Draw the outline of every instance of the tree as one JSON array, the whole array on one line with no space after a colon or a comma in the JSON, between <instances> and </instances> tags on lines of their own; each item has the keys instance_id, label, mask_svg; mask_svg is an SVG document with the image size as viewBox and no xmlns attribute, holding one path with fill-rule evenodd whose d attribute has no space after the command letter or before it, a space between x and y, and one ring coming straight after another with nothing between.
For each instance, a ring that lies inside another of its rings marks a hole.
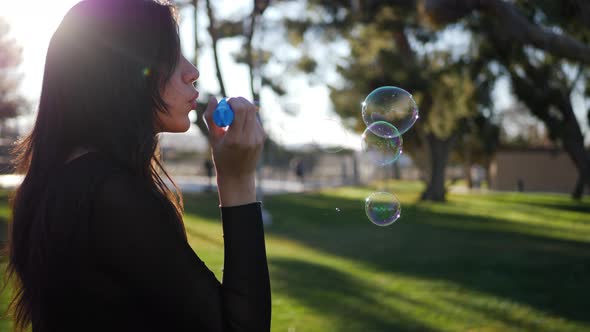
<instances>
[{"instance_id":1,"label":"tree","mask_svg":"<svg viewBox=\"0 0 590 332\"><path fill-rule=\"evenodd\" d=\"M590 24L586 21L590 7L586 2L570 0L558 3L551 1L517 1L513 4L507 2L488 0L477 6L471 6L469 1L457 2L456 6L449 8L430 7L430 15L440 23L453 21L451 12L455 12L457 17L466 17L470 29L479 34L478 42L480 51L501 65L505 73L511 80L513 92L527 107L530 112L544 123L552 140L566 151L578 170L579 180L572 193L573 198L581 199L585 185L590 188L590 158L584 146L584 138L572 106L571 95L580 79L588 83L588 74L585 69L590 53L586 44L590 39ZM482 12L484 17L467 17L467 14L475 10ZM576 74L568 76L567 67L577 67ZM432 3L446 2L443 0ZM523 43L530 45L523 47Z\"/></svg>"},{"instance_id":2,"label":"tree","mask_svg":"<svg viewBox=\"0 0 590 332\"><path fill-rule=\"evenodd\" d=\"M584 147L584 138L574 113L570 97L571 91L563 74L558 71L550 61L536 66L527 59L521 58L519 62L523 67L518 67L506 59L502 60L509 73L515 94L527 105L528 109L544 123L548 129L550 138L564 148L576 166L582 186L578 185L574 189L572 193L573 198L580 199L583 194L583 182L590 187L590 161ZM517 68L523 68L519 75Z\"/></svg>"},{"instance_id":3,"label":"tree","mask_svg":"<svg viewBox=\"0 0 590 332\"><path fill-rule=\"evenodd\" d=\"M473 34L474 57L466 64L488 71L499 64L503 69L500 74L509 76L515 93L534 115L543 121L555 143L563 145L578 169L580 180L573 193L573 197L580 198L585 184L590 184L588 152L584 150L583 137L571 105L570 96L574 88L579 85L588 87L588 74L584 67L590 63L590 2L579 0L552 1L548 0L532 1L520 0L513 1L493 0L397 0L385 1L371 0L363 2L357 1L314 0L309 2L312 8L322 8L327 18L319 22L317 18L291 25L302 31L314 30L337 31L346 37L361 38L367 47L362 51L374 56L383 54L382 50L374 51L371 47L390 48L387 38L377 38L380 44L373 45L358 32L374 23L377 30L389 31L390 40L396 41L397 53L406 55L406 60L397 70L417 77L421 77L411 69L416 62L408 42L409 35L417 42L429 39L426 27L443 30L451 24L461 27ZM452 142L428 133L425 137L431 149L433 171L427 194L433 185L435 200L441 197L440 165L435 164L436 159L444 163L445 152ZM425 93L419 105L426 112L434 100ZM573 77L564 68L578 66L578 74ZM432 74L423 74L425 81L436 79ZM493 81L493 76L487 76L488 82ZM422 67L423 72L428 72L430 68ZM413 91L418 91L420 87L414 87ZM383 20L387 15L392 18ZM586 96L590 94L587 87Z\"/></svg>"},{"instance_id":4,"label":"tree","mask_svg":"<svg viewBox=\"0 0 590 332\"><path fill-rule=\"evenodd\" d=\"M18 116L28 105L26 100L22 97L18 91L18 87L20 82L21 77L16 71L22 60L21 54L22 50L17 44L15 40L9 37L9 26L0 16L0 128L0 136L6 136L5 125L6 120Z\"/></svg>"},{"instance_id":5,"label":"tree","mask_svg":"<svg viewBox=\"0 0 590 332\"><path fill-rule=\"evenodd\" d=\"M415 1L399 1L407 3L421 4L422 11L431 23L440 26L448 25L477 12L488 18L487 22L493 22L493 32L517 44L532 46L546 51L560 58L565 58L581 63L590 64L590 47L583 41L563 32L563 30L586 28L590 27L590 3L584 0L572 0L554 1L550 0L534 1L521 0L510 2L502 0L417 0ZM558 32L534 23L523 13L522 8L538 13L537 20L541 21L543 16L550 19L546 20L558 24L562 31ZM487 31L492 32L492 28L488 26ZM567 23L573 19L576 23Z\"/></svg>"},{"instance_id":6,"label":"tree","mask_svg":"<svg viewBox=\"0 0 590 332\"><path fill-rule=\"evenodd\" d=\"M478 108L479 83L472 80L471 68L480 65L476 58L468 54L458 57L448 51L425 52L421 50L427 44L435 41L442 35L424 28L417 23L417 11L412 7L397 6L396 2L375 1L365 2L340 2L316 0L308 2L308 16L298 20L287 20L291 41L300 42L305 39L306 34L317 34L320 42L325 43L338 38L346 40L350 48L350 53L342 65L336 67L344 83L331 86L331 98L338 114L351 122L354 128L360 132L365 129L364 123L360 121L358 105L371 90L383 85L399 85L413 94L420 108L420 122L404 135L405 150L414 155L415 160L425 159L415 155L427 149L429 154L427 189L422 195L423 199L441 201L445 200L445 170L449 154L459 132L461 120L476 115ZM300 68L306 72L312 72L318 67L309 53L301 57Z\"/></svg>"}]
</instances>

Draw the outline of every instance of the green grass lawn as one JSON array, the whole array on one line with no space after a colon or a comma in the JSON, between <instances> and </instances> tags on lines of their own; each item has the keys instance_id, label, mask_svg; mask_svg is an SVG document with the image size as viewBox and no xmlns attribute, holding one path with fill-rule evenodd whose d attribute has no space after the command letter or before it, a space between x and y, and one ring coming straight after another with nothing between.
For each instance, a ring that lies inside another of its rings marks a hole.
<instances>
[{"instance_id":1,"label":"green grass lawn","mask_svg":"<svg viewBox=\"0 0 590 332\"><path fill-rule=\"evenodd\" d=\"M11 326L10 322L2 318L4 316L6 309L8 305L9 295L10 289L6 289L2 292L4 284L4 277L6 262L6 257L0 256L0 332L9 331ZM7 196L7 192L3 191L0 191L0 251L7 240L7 221L10 217L10 212L8 207Z\"/></svg>"},{"instance_id":2,"label":"green grass lawn","mask_svg":"<svg viewBox=\"0 0 590 332\"><path fill-rule=\"evenodd\" d=\"M402 218L391 226L379 227L370 223L364 213L364 198L372 192L372 188L345 188L310 194L267 196L263 204L273 215L273 224L265 229L273 298L272 331L279 331L555 331L590 331L590 199L578 204L565 195L502 193L450 195L447 204L417 202L421 187L418 183L395 182L389 186L402 202ZM185 196L186 223L191 245L220 280L223 261L223 241L216 199L213 195ZM5 309L6 295L0 299L0 313ZM0 207L0 216L7 218L8 210ZM0 332L7 328L7 322L0 321Z\"/></svg>"}]
</instances>

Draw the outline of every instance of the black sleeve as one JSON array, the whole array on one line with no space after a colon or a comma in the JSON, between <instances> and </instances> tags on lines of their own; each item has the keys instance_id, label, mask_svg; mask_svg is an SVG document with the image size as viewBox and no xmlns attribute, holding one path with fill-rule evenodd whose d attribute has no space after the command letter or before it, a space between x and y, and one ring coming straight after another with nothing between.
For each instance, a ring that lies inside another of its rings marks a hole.
<instances>
[{"instance_id":1,"label":"black sleeve","mask_svg":"<svg viewBox=\"0 0 590 332\"><path fill-rule=\"evenodd\" d=\"M224 237L224 262L223 285L218 280L175 229L160 202L131 178L127 176L116 176L110 178L101 185L97 193L94 209L95 217L91 227L98 261L128 287L131 294L152 314L165 317L171 323L193 331L270 331L271 304L269 276L266 257L260 202L241 206L221 208Z\"/></svg>"}]
</instances>

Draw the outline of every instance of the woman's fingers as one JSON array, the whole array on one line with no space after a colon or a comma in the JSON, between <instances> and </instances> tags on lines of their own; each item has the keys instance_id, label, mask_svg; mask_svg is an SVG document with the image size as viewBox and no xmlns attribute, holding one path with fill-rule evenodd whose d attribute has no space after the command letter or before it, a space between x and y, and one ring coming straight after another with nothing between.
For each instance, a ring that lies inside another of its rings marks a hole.
<instances>
[{"instance_id":1,"label":"woman's fingers","mask_svg":"<svg viewBox=\"0 0 590 332\"><path fill-rule=\"evenodd\" d=\"M228 131L228 139L234 140L235 139L237 143L244 144L250 144L254 143L252 139L255 134L255 130L254 126L255 122L256 107L251 103L241 96L236 98L230 98L228 102L234 111L235 118L234 122Z\"/></svg>"},{"instance_id":2,"label":"woman's fingers","mask_svg":"<svg viewBox=\"0 0 590 332\"><path fill-rule=\"evenodd\" d=\"M225 133L222 140L218 140L213 149L213 151L218 177L224 179L242 179L254 176L257 163L261 152L264 139L264 134L258 118L256 117L258 108L244 98L229 98L228 103L234 112L234 120Z\"/></svg>"},{"instance_id":3,"label":"woman's fingers","mask_svg":"<svg viewBox=\"0 0 590 332\"><path fill-rule=\"evenodd\" d=\"M213 114L218 104L215 98L211 97L203 115L209 129L209 141L215 144L223 137L224 144L228 146L244 146L260 145L264 138L264 132L257 116L258 108L243 97L231 98L227 101L234 113L234 122L226 129L218 127L214 122L213 118Z\"/></svg>"},{"instance_id":4,"label":"woman's fingers","mask_svg":"<svg viewBox=\"0 0 590 332\"><path fill-rule=\"evenodd\" d=\"M266 134L263 127L262 126L261 121L257 113L256 116L256 126L258 135L258 139L261 144L263 143L266 138Z\"/></svg>"},{"instance_id":5,"label":"woman's fingers","mask_svg":"<svg viewBox=\"0 0 590 332\"><path fill-rule=\"evenodd\" d=\"M249 144L253 145L257 145L259 143L256 141L257 133L257 127L256 122L257 124L256 114L257 114L255 106L248 110L245 120L244 126L243 130L245 138Z\"/></svg>"}]
</instances>

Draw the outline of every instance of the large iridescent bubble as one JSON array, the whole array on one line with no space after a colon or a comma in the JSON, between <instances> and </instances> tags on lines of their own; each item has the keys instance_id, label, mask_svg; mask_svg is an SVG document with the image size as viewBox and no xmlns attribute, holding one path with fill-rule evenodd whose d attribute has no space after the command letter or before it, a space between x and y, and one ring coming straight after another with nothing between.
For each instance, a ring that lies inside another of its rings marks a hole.
<instances>
[{"instance_id":1,"label":"large iridescent bubble","mask_svg":"<svg viewBox=\"0 0 590 332\"><path fill-rule=\"evenodd\" d=\"M400 135L403 134L411 128L418 118L418 108L411 94L405 90L397 87L389 86L385 86L376 89L370 93L362 103L362 116L365 123L368 126L378 121L384 121L389 123L396 127Z\"/></svg>"}]
</instances>

